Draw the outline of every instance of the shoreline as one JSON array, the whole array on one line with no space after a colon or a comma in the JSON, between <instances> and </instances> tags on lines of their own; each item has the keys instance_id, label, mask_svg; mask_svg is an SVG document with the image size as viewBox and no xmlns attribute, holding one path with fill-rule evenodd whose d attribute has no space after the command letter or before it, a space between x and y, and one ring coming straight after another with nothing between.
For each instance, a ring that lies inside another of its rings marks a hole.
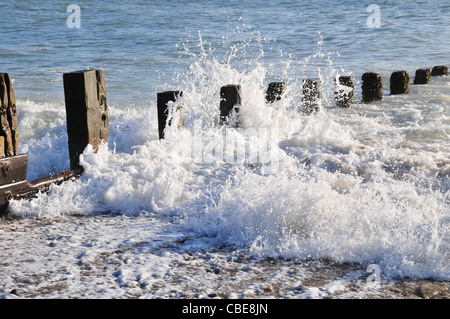
<instances>
[{"instance_id":1,"label":"shoreline","mask_svg":"<svg viewBox=\"0 0 450 319\"><path fill-rule=\"evenodd\" d=\"M167 234L164 239L162 226L160 234L149 232L147 237L142 231L153 219L115 215L99 215L95 216L71 216L48 219L0 218L1 257L3 270L1 274L0 298L5 299L200 299L419 299L450 299L449 281L436 281L432 279L417 279L403 278L386 281L382 278L379 288L370 287L367 283L368 274L365 266L349 263L340 263L324 260L311 260L307 261L253 257L245 251L234 251L214 246L195 250L198 245L195 241L208 241L208 238L190 238L182 234ZM114 240L105 230L111 231L119 240Z\"/></svg>"}]
</instances>

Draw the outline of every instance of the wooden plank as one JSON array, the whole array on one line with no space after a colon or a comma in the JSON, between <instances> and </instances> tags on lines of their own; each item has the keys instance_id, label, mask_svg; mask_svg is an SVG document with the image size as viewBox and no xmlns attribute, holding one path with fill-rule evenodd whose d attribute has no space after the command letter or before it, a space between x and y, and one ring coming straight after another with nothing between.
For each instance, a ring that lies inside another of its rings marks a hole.
<instances>
[{"instance_id":1,"label":"wooden plank","mask_svg":"<svg viewBox=\"0 0 450 319\"><path fill-rule=\"evenodd\" d=\"M14 183L21 181L26 180L27 172L28 157L25 153L17 156L0 159L0 186L3 185Z\"/></svg>"},{"instance_id":2,"label":"wooden plank","mask_svg":"<svg viewBox=\"0 0 450 319\"><path fill-rule=\"evenodd\" d=\"M107 102L106 89L106 82L104 76L103 71L99 70L96 70L97 86L97 100L99 104L100 118L100 122L98 122L99 126L98 131L99 129L99 139L102 141L108 141L109 133L109 119Z\"/></svg>"},{"instance_id":3,"label":"wooden plank","mask_svg":"<svg viewBox=\"0 0 450 319\"><path fill-rule=\"evenodd\" d=\"M4 136L0 136L0 159L5 157L6 155L5 151L6 147L5 142L5 138Z\"/></svg>"},{"instance_id":4,"label":"wooden plank","mask_svg":"<svg viewBox=\"0 0 450 319\"><path fill-rule=\"evenodd\" d=\"M4 214L8 207L10 200L14 198L14 194L26 187L27 185L26 177L27 173L28 156L26 154L24 155L4 158L0 160L0 215Z\"/></svg>"},{"instance_id":5,"label":"wooden plank","mask_svg":"<svg viewBox=\"0 0 450 319\"><path fill-rule=\"evenodd\" d=\"M92 145L96 152L101 142L107 142L108 138L109 125L108 120L108 111L106 99L106 87L102 71L90 70L67 73L63 74L66 110L67 126L69 147L70 163L72 170L80 168L79 162L79 158L88 144Z\"/></svg>"},{"instance_id":6,"label":"wooden plank","mask_svg":"<svg viewBox=\"0 0 450 319\"><path fill-rule=\"evenodd\" d=\"M12 137L13 150L14 154L12 155L19 155L19 135L18 122L17 113L16 98L12 80L7 72L4 75L7 88L8 92L8 100L7 115L10 126Z\"/></svg>"},{"instance_id":7,"label":"wooden plank","mask_svg":"<svg viewBox=\"0 0 450 319\"><path fill-rule=\"evenodd\" d=\"M11 184L0 186L0 216L7 214L8 210L9 203L13 198L14 200L14 194L22 193L26 190L28 189L28 183L25 179L25 181L23 181Z\"/></svg>"},{"instance_id":8,"label":"wooden plank","mask_svg":"<svg viewBox=\"0 0 450 319\"><path fill-rule=\"evenodd\" d=\"M65 181L73 180L82 174L82 169L67 171L46 177L30 182L26 181L28 158L27 154L22 154L22 155L0 159L0 215L6 214L8 210L9 202L14 199L29 199L39 192L44 192L49 190L52 184L59 184Z\"/></svg>"},{"instance_id":9,"label":"wooden plank","mask_svg":"<svg viewBox=\"0 0 450 319\"><path fill-rule=\"evenodd\" d=\"M4 137L4 141L5 146L4 151L5 156L15 156L13 140L10 124L8 118L9 96L9 91L7 83L9 77L5 77L5 73L0 73L0 97L1 101L0 110L0 135ZM0 152L1 155L4 152Z\"/></svg>"}]
</instances>

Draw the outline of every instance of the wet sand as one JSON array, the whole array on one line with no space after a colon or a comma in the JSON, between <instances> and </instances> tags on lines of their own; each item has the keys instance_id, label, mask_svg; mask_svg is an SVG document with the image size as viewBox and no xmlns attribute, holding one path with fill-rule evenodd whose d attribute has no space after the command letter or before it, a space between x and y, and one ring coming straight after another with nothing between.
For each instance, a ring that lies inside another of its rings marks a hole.
<instances>
[{"instance_id":1,"label":"wet sand","mask_svg":"<svg viewBox=\"0 0 450 319\"><path fill-rule=\"evenodd\" d=\"M119 216L73 217L50 219L30 219L8 218L0 220L0 265L2 269L0 276L0 297L11 299L131 299L135 298L192 299L366 299L450 299L449 282L426 279L396 278L382 278L377 287L368 282L367 266L350 263L338 263L328 260L308 260L261 258L253 256L245 251L217 246L208 250L198 248L198 242L212 240L211 238L180 235L163 236L164 226L159 234L144 234L145 225L152 221L145 218L123 218Z\"/></svg>"}]
</instances>

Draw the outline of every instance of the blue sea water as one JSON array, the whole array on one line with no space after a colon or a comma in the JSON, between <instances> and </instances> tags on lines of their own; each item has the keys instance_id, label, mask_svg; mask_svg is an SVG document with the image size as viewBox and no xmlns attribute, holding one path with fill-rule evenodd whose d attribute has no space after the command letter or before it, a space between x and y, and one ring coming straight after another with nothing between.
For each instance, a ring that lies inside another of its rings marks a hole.
<instances>
[{"instance_id":1,"label":"blue sea water","mask_svg":"<svg viewBox=\"0 0 450 319\"><path fill-rule=\"evenodd\" d=\"M244 50L246 55L234 59L233 66L245 68L245 59L257 59L268 67L273 78L280 78L283 61L301 61L316 53L317 42L323 41L323 47L331 56L334 65L359 76L365 71L390 72L399 68L413 71L418 68L448 63L449 18L450 4L446 1L387 1L375 2L380 8L380 28L368 28L367 21L373 12L367 11L370 1L232 1L225 3L218 1L82 1L74 3L80 6L80 28L68 28L67 20L72 12L65 12L69 4L65 1L5 1L0 6L1 12L6 18L1 22L3 42L1 50L1 67L15 76L19 97L50 95L62 98L62 73L85 68L101 68L107 76L111 103L116 99L143 104L154 98L155 92L178 84L172 78L173 73L183 73L192 62L183 45L187 45L190 52L197 50L198 32L220 58L231 54L231 48L250 42ZM328 63L324 57L317 57L315 63L306 68L313 73L318 65ZM301 69L292 75L302 77Z\"/></svg>"},{"instance_id":2,"label":"blue sea water","mask_svg":"<svg viewBox=\"0 0 450 319\"><path fill-rule=\"evenodd\" d=\"M81 160L86 171L77 183L65 183L31 201L15 201L10 204L13 214L40 218L111 211L127 215L155 213L171 219L183 232L199 234L218 241L186 244L207 251L223 244L257 255L304 259L327 258L336 261L379 265L386 276L450 280L450 80L446 77L434 77L429 85L411 85L409 94L394 96L389 94L389 77L393 71L406 70L413 80L416 69L450 64L450 2L433 0L415 1L181 1L18 1L0 2L2 42L0 49L0 70L12 76L18 104L21 151L29 156L28 178L32 180L68 168L68 158L62 73L86 69L102 69L105 75L110 116L110 136L108 148L94 154L88 149ZM244 131L229 129L226 135L243 141L250 129L267 129L277 133L278 141L270 147L276 150L278 165L275 170L264 170L264 163L229 163L221 154L211 152L212 147L220 144L224 129L216 125L220 86L239 83L243 90L243 104L240 111ZM163 141L158 141L156 115L156 94L164 90L184 90L186 129ZM321 78L323 85L322 111L311 116L300 113L302 80L308 77ZM349 109L336 108L333 101L333 81L337 75L352 75L355 83L355 105ZM361 103L361 75L368 71L380 73L383 79L384 101L368 104ZM267 84L274 81L287 81L287 95L273 107L264 101ZM69 28L67 8L71 3L80 7L80 28ZM198 122L204 148L200 162L185 146L195 145ZM375 11L367 10L373 3L380 9L378 27L373 27Z\"/></svg>"}]
</instances>

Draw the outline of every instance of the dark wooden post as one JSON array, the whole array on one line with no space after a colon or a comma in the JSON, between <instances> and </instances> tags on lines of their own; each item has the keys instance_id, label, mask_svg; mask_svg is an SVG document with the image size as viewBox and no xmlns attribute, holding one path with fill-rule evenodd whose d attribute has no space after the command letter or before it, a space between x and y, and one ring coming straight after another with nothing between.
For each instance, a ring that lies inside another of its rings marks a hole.
<instances>
[{"instance_id":1,"label":"dark wooden post","mask_svg":"<svg viewBox=\"0 0 450 319\"><path fill-rule=\"evenodd\" d=\"M220 93L220 122L223 123L229 120L230 114L234 108L238 112L239 107L242 103L241 90L241 86L239 85L230 84L222 87Z\"/></svg>"},{"instance_id":2,"label":"dark wooden post","mask_svg":"<svg viewBox=\"0 0 450 319\"><path fill-rule=\"evenodd\" d=\"M303 81L302 111L306 114L311 114L320 110L320 105L322 96L321 87L321 81L318 79L307 79Z\"/></svg>"},{"instance_id":3,"label":"dark wooden post","mask_svg":"<svg viewBox=\"0 0 450 319\"><path fill-rule=\"evenodd\" d=\"M378 101L383 99L382 84L382 79L380 74L372 72L367 72L362 75L362 101L365 103L369 103L374 101Z\"/></svg>"},{"instance_id":4,"label":"dark wooden post","mask_svg":"<svg viewBox=\"0 0 450 319\"><path fill-rule=\"evenodd\" d=\"M271 82L273 83L269 83L268 88L266 94L266 99L268 103L273 103L281 99L281 97L286 88L286 83L284 82Z\"/></svg>"},{"instance_id":5,"label":"dark wooden post","mask_svg":"<svg viewBox=\"0 0 450 319\"><path fill-rule=\"evenodd\" d=\"M390 83L390 91L392 95L402 94L410 92L409 91L409 84L410 78L407 72L405 71L396 71L391 74Z\"/></svg>"},{"instance_id":6,"label":"dark wooden post","mask_svg":"<svg viewBox=\"0 0 450 319\"><path fill-rule=\"evenodd\" d=\"M9 157L19 155L19 135L17 115L16 99L12 81L8 73L0 73L0 145L0 158L7 156Z\"/></svg>"},{"instance_id":7,"label":"dark wooden post","mask_svg":"<svg viewBox=\"0 0 450 319\"><path fill-rule=\"evenodd\" d=\"M106 96L106 87L103 72L99 70L91 70L67 73L63 74L68 136L70 161L71 170L76 170L82 168L79 164L79 158L88 144L92 145L96 151L100 143L108 141L109 125L108 110Z\"/></svg>"},{"instance_id":8,"label":"dark wooden post","mask_svg":"<svg viewBox=\"0 0 450 319\"><path fill-rule=\"evenodd\" d=\"M448 73L448 67L446 66L434 66L431 72L432 77L433 76L437 76L446 75L447 77Z\"/></svg>"},{"instance_id":9,"label":"dark wooden post","mask_svg":"<svg viewBox=\"0 0 450 319\"><path fill-rule=\"evenodd\" d=\"M429 84L431 81L431 73L429 69L418 69L417 71L416 69L415 75L414 84Z\"/></svg>"},{"instance_id":10,"label":"dark wooden post","mask_svg":"<svg viewBox=\"0 0 450 319\"><path fill-rule=\"evenodd\" d=\"M354 96L354 87L353 80L351 76L340 76L339 78L334 81L336 81L335 86L335 99L334 99L337 106L344 107L349 107L352 105Z\"/></svg>"},{"instance_id":11,"label":"dark wooden post","mask_svg":"<svg viewBox=\"0 0 450 319\"><path fill-rule=\"evenodd\" d=\"M172 101L173 102L177 101L178 98L183 96L183 91L166 91L157 94L157 105L158 121L159 139L164 139L164 131L166 127L166 124L171 125L171 122L167 123L167 119L169 115L168 102ZM179 127L184 125L183 114L181 113L180 123L177 123ZM179 106L176 111L182 112L182 108L183 107Z\"/></svg>"}]
</instances>

